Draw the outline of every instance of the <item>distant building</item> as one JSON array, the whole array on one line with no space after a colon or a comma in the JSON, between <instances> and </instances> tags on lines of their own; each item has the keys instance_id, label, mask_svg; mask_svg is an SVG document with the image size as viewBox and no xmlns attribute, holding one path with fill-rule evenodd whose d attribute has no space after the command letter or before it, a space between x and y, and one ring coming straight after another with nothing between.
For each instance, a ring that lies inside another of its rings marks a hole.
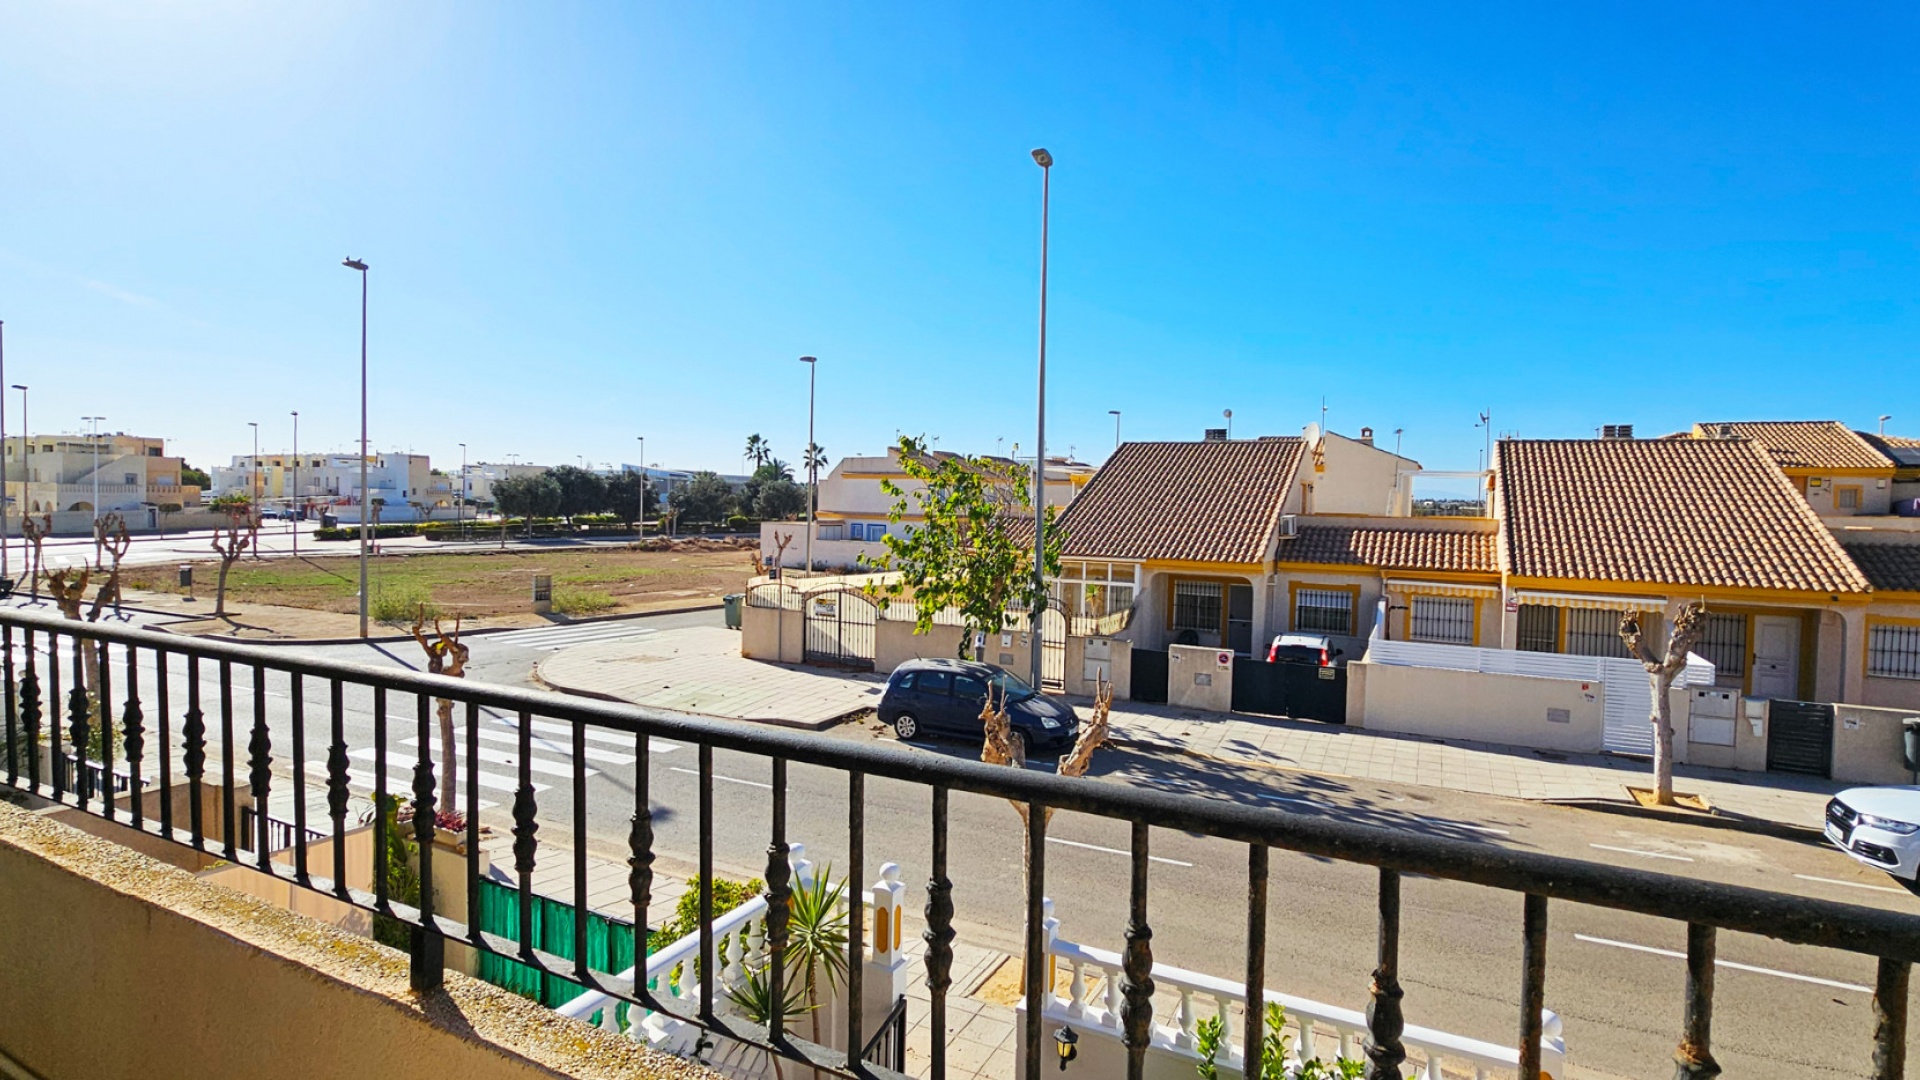
<instances>
[{"instance_id":1,"label":"distant building","mask_svg":"<svg viewBox=\"0 0 1920 1080\"><path fill-rule=\"evenodd\" d=\"M311 512L333 513L344 523L358 523L361 459L354 454L262 454L233 456L231 465L211 469L214 497L252 490L261 507L304 508ZM367 460L367 497L380 503L379 521L393 523L455 517L458 485L455 478L433 472L428 454L377 454Z\"/></svg>"},{"instance_id":2,"label":"distant building","mask_svg":"<svg viewBox=\"0 0 1920 1080\"><path fill-rule=\"evenodd\" d=\"M493 485L506 478L542 474L549 470L549 466L526 463L494 463L476 462L467 465L464 479L465 499L470 503L489 507L494 503Z\"/></svg>"},{"instance_id":3,"label":"distant building","mask_svg":"<svg viewBox=\"0 0 1920 1080\"><path fill-rule=\"evenodd\" d=\"M169 504L191 507L200 504L201 488L181 484L182 459L165 454L164 439L105 432L100 434L13 436L4 441L4 460L7 496L15 512L38 513L95 510L96 490L101 512L122 512Z\"/></svg>"}]
</instances>

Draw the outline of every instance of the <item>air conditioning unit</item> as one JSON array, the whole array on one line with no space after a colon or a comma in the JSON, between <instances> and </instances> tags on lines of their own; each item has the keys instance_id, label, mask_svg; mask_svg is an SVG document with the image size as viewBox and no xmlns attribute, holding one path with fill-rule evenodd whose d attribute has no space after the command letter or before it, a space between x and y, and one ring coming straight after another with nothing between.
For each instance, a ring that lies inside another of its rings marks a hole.
<instances>
[{"instance_id":1,"label":"air conditioning unit","mask_svg":"<svg viewBox=\"0 0 1920 1080\"><path fill-rule=\"evenodd\" d=\"M1298 523L1296 515L1284 515L1279 518L1278 535L1283 538L1297 538Z\"/></svg>"},{"instance_id":2,"label":"air conditioning unit","mask_svg":"<svg viewBox=\"0 0 1920 1080\"><path fill-rule=\"evenodd\" d=\"M1212 442L1222 442L1227 441L1228 433L1228 429L1224 428L1206 428L1203 434L1203 441Z\"/></svg>"}]
</instances>

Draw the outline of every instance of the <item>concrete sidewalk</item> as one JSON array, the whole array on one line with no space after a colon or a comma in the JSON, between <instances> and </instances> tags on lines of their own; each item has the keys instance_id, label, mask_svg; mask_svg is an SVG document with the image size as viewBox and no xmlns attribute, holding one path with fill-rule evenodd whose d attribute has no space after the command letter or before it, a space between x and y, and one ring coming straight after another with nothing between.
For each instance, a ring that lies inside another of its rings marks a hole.
<instances>
[{"instance_id":1,"label":"concrete sidewalk","mask_svg":"<svg viewBox=\"0 0 1920 1080\"><path fill-rule=\"evenodd\" d=\"M1564 801L1638 809L1625 790L1627 785L1650 787L1652 774L1649 762L1610 755L1569 753L1366 731L1342 726L1239 714L1222 714L1121 701L1110 714L1114 738L1134 745L1248 765L1441 788L1517 799ZM1723 821L1819 830L1827 797L1850 785L1809 777L1700 768L1676 766L1676 790L1704 795ZM1091 712L1090 699L1069 699L1084 716Z\"/></svg>"}]
</instances>

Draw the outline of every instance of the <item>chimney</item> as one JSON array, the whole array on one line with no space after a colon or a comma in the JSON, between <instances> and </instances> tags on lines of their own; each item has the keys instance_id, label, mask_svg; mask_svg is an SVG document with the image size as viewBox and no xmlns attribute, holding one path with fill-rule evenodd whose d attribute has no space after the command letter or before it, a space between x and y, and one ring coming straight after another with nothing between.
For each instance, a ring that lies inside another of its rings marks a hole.
<instances>
[{"instance_id":1,"label":"chimney","mask_svg":"<svg viewBox=\"0 0 1920 1080\"><path fill-rule=\"evenodd\" d=\"M1630 424L1608 424L1602 426L1601 435L1602 440L1634 440L1634 426Z\"/></svg>"},{"instance_id":2,"label":"chimney","mask_svg":"<svg viewBox=\"0 0 1920 1080\"><path fill-rule=\"evenodd\" d=\"M1359 436L1358 441L1364 445L1372 447L1374 438L1374 430L1370 427L1362 427Z\"/></svg>"},{"instance_id":3,"label":"chimney","mask_svg":"<svg viewBox=\"0 0 1920 1080\"><path fill-rule=\"evenodd\" d=\"M1227 441L1227 429L1223 428L1204 428L1203 441L1210 442L1222 442Z\"/></svg>"}]
</instances>

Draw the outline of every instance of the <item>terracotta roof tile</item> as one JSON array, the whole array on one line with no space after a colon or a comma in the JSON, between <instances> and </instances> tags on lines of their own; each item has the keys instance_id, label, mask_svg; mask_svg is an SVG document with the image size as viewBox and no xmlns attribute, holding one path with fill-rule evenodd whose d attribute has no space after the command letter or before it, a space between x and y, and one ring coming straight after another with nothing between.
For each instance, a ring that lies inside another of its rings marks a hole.
<instances>
[{"instance_id":1,"label":"terracotta roof tile","mask_svg":"<svg viewBox=\"0 0 1920 1080\"><path fill-rule=\"evenodd\" d=\"M1837 421L1768 421L1700 424L1695 430L1707 436L1723 428L1731 428L1735 436L1760 443L1781 468L1882 469L1893 467L1893 462L1853 431Z\"/></svg>"},{"instance_id":2,"label":"terracotta roof tile","mask_svg":"<svg viewBox=\"0 0 1920 1080\"><path fill-rule=\"evenodd\" d=\"M1491 531L1397 527L1302 525L1295 540L1283 541L1279 558L1289 562L1334 565L1359 565L1383 569L1498 573L1497 536Z\"/></svg>"},{"instance_id":3,"label":"terracotta roof tile","mask_svg":"<svg viewBox=\"0 0 1920 1080\"><path fill-rule=\"evenodd\" d=\"M1529 578L1852 593L1866 590L1866 579L1759 444L1746 439L1695 440L1510 440L1497 443L1499 500L1504 522L1501 541L1503 561L1512 575Z\"/></svg>"},{"instance_id":4,"label":"terracotta roof tile","mask_svg":"<svg viewBox=\"0 0 1920 1080\"><path fill-rule=\"evenodd\" d=\"M1881 591L1920 592L1920 545L1896 543L1855 543L1843 545L1846 552L1863 572L1874 589Z\"/></svg>"},{"instance_id":5,"label":"terracotta roof tile","mask_svg":"<svg viewBox=\"0 0 1920 1080\"><path fill-rule=\"evenodd\" d=\"M1193 442L1132 442L1121 445L1082 491L1061 519L1067 556L1256 563L1262 562L1302 455L1303 443L1297 436L1249 440Z\"/></svg>"}]
</instances>

